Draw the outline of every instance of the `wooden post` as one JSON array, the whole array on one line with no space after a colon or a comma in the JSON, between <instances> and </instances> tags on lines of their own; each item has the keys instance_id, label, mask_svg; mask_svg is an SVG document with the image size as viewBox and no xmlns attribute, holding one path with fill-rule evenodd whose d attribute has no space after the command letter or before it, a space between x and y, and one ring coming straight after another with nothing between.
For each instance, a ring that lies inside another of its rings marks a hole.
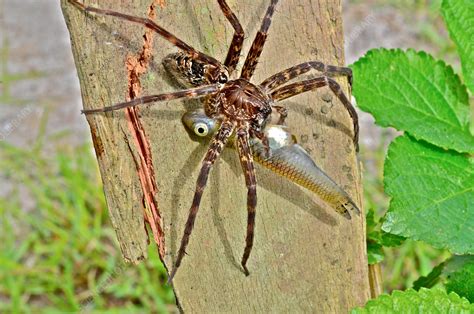
<instances>
[{"instance_id":1,"label":"wooden post","mask_svg":"<svg viewBox=\"0 0 474 314\"><path fill-rule=\"evenodd\" d=\"M366 254L364 214L347 221L314 195L257 165L258 193L255 245L248 264L251 275L245 277L239 264L245 243L246 217L246 191L243 177L235 151L227 148L211 173L187 252L173 283L179 305L184 312L298 312L343 313L354 306L364 304L370 295ZM165 238L164 263L170 269L179 245L190 205L201 161L207 148L205 144L193 141L185 131L180 119L185 109L200 107L198 102L173 101L140 108L141 133L148 140L158 191L143 191L144 181L152 169L142 170L148 157L137 144L137 133L125 111L89 116L88 120L101 171L111 218L126 260L136 262L146 257L147 239L144 227L144 213L153 216L151 203L158 204ZM116 18L84 13L63 0L62 6L70 32L85 108L100 107L123 101L130 95L130 72L126 68L131 56L140 56L150 37L142 27ZM325 0L282 0L279 4L253 82L259 83L268 76L289 66L308 60L319 60L329 64L344 65L341 1ZM309 92L282 102L289 110L288 124L302 146L313 156L314 160L360 204L362 192L359 170L352 141L352 121L342 105L330 91L324 88L316 92ZM87 4L144 17L154 13L159 24L194 47L223 60L232 37L232 29L221 13L216 0L167 0L150 12L151 3L160 4L158 0L115 1L111 0L87 0ZM155 34L152 45L153 60L144 60L144 71L132 85L142 95L159 93L177 89L170 82L161 64L162 57L178 49ZM227 0L246 31L245 54L261 22L269 0ZM346 80L341 77L340 82L348 93Z\"/></svg>"}]
</instances>

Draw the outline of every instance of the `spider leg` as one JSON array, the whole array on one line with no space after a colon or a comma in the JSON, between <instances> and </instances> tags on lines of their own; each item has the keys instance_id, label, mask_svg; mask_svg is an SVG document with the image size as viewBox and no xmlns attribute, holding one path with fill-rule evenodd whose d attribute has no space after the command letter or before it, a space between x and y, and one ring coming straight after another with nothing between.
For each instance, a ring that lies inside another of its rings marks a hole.
<instances>
[{"instance_id":1,"label":"spider leg","mask_svg":"<svg viewBox=\"0 0 474 314\"><path fill-rule=\"evenodd\" d=\"M282 125L284 124L286 119L288 115L288 109L284 107L276 105L272 106L277 112L279 115L279 119L277 123L278 125Z\"/></svg>"},{"instance_id":2,"label":"spider leg","mask_svg":"<svg viewBox=\"0 0 474 314\"><path fill-rule=\"evenodd\" d=\"M252 44L244 64L241 74L241 78L248 80L251 78L256 68L257 64L265 43L267 37L267 33L271 23L271 19L274 12L277 4L279 0L271 0L269 7L268 7L260 28Z\"/></svg>"},{"instance_id":3,"label":"spider leg","mask_svg":"<svg viewBox=\"0 0 474 314\"><path fill-rule=\"evenodd\" d=\"M247 223L246 244L241 263L245 273L248 277L249 273L246 265L252 249L254 237L255 218L257 201L256 184L256 178L252 154L250 148L248 126L246 127L240 127L237 131L237 146L240 160L243 171L244 172L247 189L247 208L248 214Z\"/></svg>"},{"instance_id":4,"label":"spider leg","mask_svg":"<svg viewBox=\"0 0 474 314\"><path fill-rule=\"evenodd\" d=\"M351 103L348 99L343 92L341 87L336 81L331 78L327 77L318 77L316 78L307 80L290 84L282 87L272 92L271 95L274 101L280 101L287 98L295 96L304 92L310 91L324 86L328 86L339 99L342 103L350 115L353 121L354 135L354 143L358 151L359 126L358 121L358 117L357 113Z\"/></svg>"},{"instance_id":5,"label":"spider leg","mask_svg":"<svg viewBox=\"0 0 474 314\"><path fill-rule=\"evenodd\" d=\"M250 128L249 133L250 136L258 138L261 142L264 148L262 157L266 159L266 158L270 158L271 155L270 146L269 140L265 133L261 131L257 131L253 129Z\"/></svg>"},{"instance_id":6,"label":"spider leg","mask_svg":"<svg viewBox=\"0 0 474 314\"><path fill-rule=\"evenodd\" d=\"M202 163L202 166L197 180L195 192L192 204L189 212L188 217L175 264L169 276L168 282L171 282L179 267L183 258L186 253L185 251L189 241L190 235L192 231L197 213L199 208L203 191L207 183L209 173L212 166L219 156L229 138L232 134L235 126L232 122L224 120L215 136L213 138L207 153Z\"/></svg>"},{"instance_id":7,"label":"spider leg","mask_svg":"<svg viewBox=\"0 0 474 314\"><path fill-rule=\"evenodd\" d=\"M237 64L239 60L243 44L245 34L243 29L237 17L232 11L228 5L225 0L217 0L220 6L223 13L228 20L234 28L234 33L233 38L226 57L224 64L228 69L230 75L234 71Z\"/></svg>"},{"instance_id":8,"label":"spider leg","mask_svg":"<svg viewBox=\"0 0 474 314\"><path fill-rule=\"evenodd\" d=\"M114 105L101 108L91 109L82 110L82 113L86 114L104 112L112 111L123 108L132 107L143 104L154 102L163 101L167 101L182 98L198 98L210 94L217 92L219 89L218 84L213 84L200 87L182 90L182 91L146 96L134 99L130 101L119 103Z\"/></svg>"},{"instance_id":9,"label":"spider leg","mask_svg":"<svg viewBox=\"0 0 474 314\"><path fill-rule=\"evenodd\" d=\"M263 81L260 85L263 89L268 90L272 90L281 85L286 83L295 78L301 75L306 73L312 69L322 72L326 75L332 76L337 75L343 75L348 77L349 84L352 85L352 70L347 67L341 67L329 65L325 65L324 63L317 61L312 61L308 62L305 62L294 66L275 74Z\"/></svg>"},{"instance_id":10,"label":"spider leg","mask_svg":"<svg viewBox=\"0 0 474 314\"><path fill-rule=\"evenodd\" d=\"M215 65L220 65L219 61L210 56L198 51L163 28L150 19L133 16L111 10L103 9L87 6L77 0L68 0L71 4L82 10L86 12L92 12L103 15L107 15L116 17L136 23L144 26L154 31L168 41L174 45L190 54L191 57L202 60Z\"/></svg>"}]
</instances>

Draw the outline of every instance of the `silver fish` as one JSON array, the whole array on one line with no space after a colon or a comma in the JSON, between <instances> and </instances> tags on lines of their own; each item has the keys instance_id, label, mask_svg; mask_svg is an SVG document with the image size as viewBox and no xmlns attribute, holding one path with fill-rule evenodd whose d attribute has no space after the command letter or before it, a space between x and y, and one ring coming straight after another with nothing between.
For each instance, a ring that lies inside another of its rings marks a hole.
<instances>
[{"instance_id":1,"label":"silver fish","mask_svg":"<svg viewBox=\"0 0 474 314\"><path fill-rule=\"evenodd\" d=\"M325 172L320 169L305 150L296 141L295 137L291 134L286 126L273 124L270 124L265 127L264 131L269 141L269 152L267 153L261 141L251 138L250 141L254 160L265 167L299 185L308 189L316 194L323 200L335 208L338 213L349 219L351 218L349 211L351 210L360 215L360 210L345 191L334 182ZM202 109L191 111L187 111L182 118L182 122L189 131L199 137L206 138L210 138L219 127L218 122L211 118L207 117Z\"/></svg>"}]
</instances>

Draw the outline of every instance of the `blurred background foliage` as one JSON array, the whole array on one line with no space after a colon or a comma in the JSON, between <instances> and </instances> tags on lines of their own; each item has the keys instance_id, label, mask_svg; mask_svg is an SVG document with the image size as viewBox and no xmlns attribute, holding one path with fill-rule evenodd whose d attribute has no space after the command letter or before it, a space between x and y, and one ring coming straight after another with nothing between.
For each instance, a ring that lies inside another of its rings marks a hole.
<instances>
[{"instance_id":1,"label":"blurred background foliage","mask_svg":"<svg viewBox=\"0 0 474 314\"><path fill-rule=\"evenodd\" d=\"M130 313L145 309L149 312L167 312L173 308L174 297L170 288L165 286L166 274L155 247L150 245L149 259L135 267L123 264L114 230L110 225L96 162L89 145L77 147L59 147L52 156L44 156L41 145L28 150L5 143L0 143L0 167L2 174L13 186L9 197L0 198L1 229L0 238L2 245L0 252L0 312L26 313L31 312L61 310L75 311L91 309L112 309Z\"/></svg>"},{"instance_id":2,"label":"blurred background foliage","mask_svg":"<svg viewBox=\"0 0 474 314\"><path fill-rule=\"evenodd\" d=\"M0 122L3 128L0 144L0 179L3 191L0 195L0 283L0 312L28 313L89 310L104 312L175 312L173 293L166 283L166 275L154 246L150 246L149 259L137 266L124 265L114 231L109 221L96 161L90 143L71 144L71 132L65 129L51 131L50 124L61 122L49 117L56 112L65 109L52 106L47 98L38 100L34 105L43 108L32 117L41 122L28 124L25 131L21 133L28 121L20 119L16 126L8 116L11 111L0 111ZM459 66L454 45L449 39L439 10L440 0L347 0L343 2L346 39L361 20L356 14L377 16L370 22L377 27L384 25L384 14L395 14L402 17L407 46L425 50L453 65L459 74ZM385 257L382 263L384 292L412 287L415 280L421 276L426 276L434 267L448 258L451 254L422 243L407 240L400 247L383 249ZM372 120L365 115L362 119L362 143L359 157L364 166L365 207L376 222L386 212L389 201L383 191L383 162L388 143L396 136L394 131L373 126ZM8 37L1 37L0 106L16 111L29 109L24 115L32 113L30 102L24 100L20 88L9 88L24 80L33 80L53 74L32 68L21 75L8 67L10 46ZM355 40L360 51L353 52L351 42L347 48L348 60L354 61L369 49L381 45L371 39L370 25L358 33ZM74 119L81 119L76 106L73 111ZM17 131L23 139L27 135L25 140L15 141ZM391 31L394 36L401 31L395 27ZM7 1L3 5L15 6L14 1ZM89 137L83 128L80 137ZM383 36L390 36L390 28Z\"/></svg>"}]
</instances>

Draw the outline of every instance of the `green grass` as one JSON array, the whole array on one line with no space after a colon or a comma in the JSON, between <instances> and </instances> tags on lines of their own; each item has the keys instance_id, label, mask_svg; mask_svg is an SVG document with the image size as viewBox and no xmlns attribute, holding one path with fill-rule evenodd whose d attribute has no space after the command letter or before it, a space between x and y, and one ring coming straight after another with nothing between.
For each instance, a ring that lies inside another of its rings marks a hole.
<instances>
[{"instance_id":1,"label":"green grass","mask_svg":"<svg viewBox=\"0 0 474 314\"><path fill-rule=\"evenodd\" d=\"M384 284L384 291L390 292L394 290L405 290L409 288L413 288L413 284L419 277L428 275L435 266L449 258L451 255L448 251L435 249L429 245L422 242L410 240L406 240L400 247L394 248L384 248L385 254L385 259L382 263L382 268L384 276L383 280Z\"/></svg>"},{"instance_id":2,"label":"green grass","mask_svg":"<svg viewBox=\"0 0 474 314\"><path fill-rule=\"evenodd\" d=\"M0 241L2 245L0 252L0 313L47 313L85 310L89 312L146 312L165 313L173 310L174 296L170 287L165 285L166 275L154 245L150 245L149 259L137 266L124 265L113 229L110 225L97 167L89 146L58 151L53 158L42 157L40 147L29 151L0 142L0 174L12 184L9 196L0 199Z\"/></svg>"}]
</instances>

